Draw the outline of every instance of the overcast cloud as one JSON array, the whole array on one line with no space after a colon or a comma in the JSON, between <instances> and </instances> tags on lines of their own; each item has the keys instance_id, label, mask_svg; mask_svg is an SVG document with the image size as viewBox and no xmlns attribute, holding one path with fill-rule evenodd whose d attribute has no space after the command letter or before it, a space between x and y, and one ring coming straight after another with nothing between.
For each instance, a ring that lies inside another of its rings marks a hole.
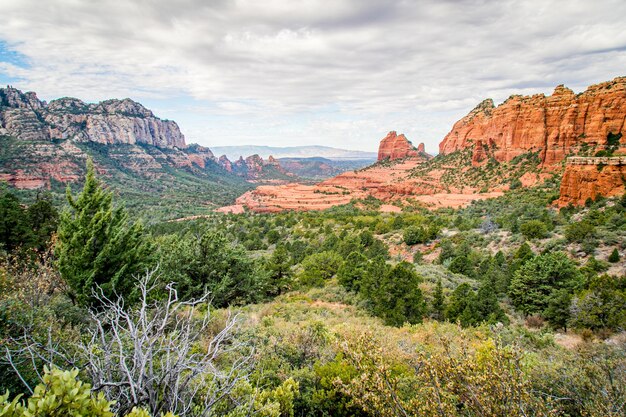
<instances>
[{"instance_id":1,"label":"overcast cloud","mask_svg":"<svg viewBox=\"0 0 626 417\"><path fill-rule=\"evenodd\" d=\"M257 144L278 145L318 144L375 151L379 139L389 130L403 131L415 143L423 141L433 151L454 122L487 96L499 103L511 94L549 93L561 82L578 92L588 85L626 74L626 1L545 1L271 0L146 0L140 1L70 0L0 0L0 82L36 92L45 99L71 95L87 101L131 97L151 107L158 116L176 120L189 141L209 145Z\"/></svg>"}]
</instances>

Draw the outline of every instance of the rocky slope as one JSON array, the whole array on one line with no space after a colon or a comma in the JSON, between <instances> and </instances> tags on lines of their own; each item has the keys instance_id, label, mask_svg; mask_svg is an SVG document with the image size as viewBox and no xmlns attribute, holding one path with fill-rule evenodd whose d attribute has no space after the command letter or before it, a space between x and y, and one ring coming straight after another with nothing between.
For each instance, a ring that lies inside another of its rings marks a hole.
<instances>
[{"instance_id":1,"label":"rocky slope","mask_svg":"<svg viewBox=\"0 0 626 417\"><path fill-rule=\"evenodd\" d=\"M590 158L580 157L568 158L564 174L561 182L560 197L555 204L561 207L571 204L576 205L583 205L589 199L594 200L600 195L606 197L619 196L626 192L626 156L620 157L600 157Z\"/></svg>"},{"instance_id":2,"label":"rocky slope","mask_svg":"<svg viewBox=\"0 0 626 417\"><path fill-rule=\"evenodd\" d=\"M611 81L591 86L583 93L577 94L562 85L556 87L552 95L512 96L497 108L491 99L484 100L466 116L456 123L440 144L440 154L447 154L471 147L475 150L472 160L475 166L485 161L489 152L497 161L507 162L527 152L538 152L541 164L548 167L560 163L568 154L576 154L582 145L598 150L606 148L608 134L626 134L625 118L626 114L626 77L618 77ZM621 143L622 150L626 149L626 145Z\"/></svg>"},{"instance_id":3,"label":"rocky slope","mask_svg":"<svg viewBox=\"0 0 626 417\"><path fill-rule=\"evenodd\" d=\"M0 134L19 138L23 140L48 141L55 139L71 139L78 142L92 142L104 144L147 144L163 148L186 148L185 139L174 121L161 120L140 104L129 99L119 100L109 100L94 104L89 104L74 98L61 98L48 103L39 100L34 92L24 93L12 87L0 88Z\"/></svg>"},{"instance_id":4,"label":"rocky slope","mask_svg":"<svg viewBox=\"0 0 626 417\"><path fill-rule=\"evenodd\" d=\"M175 148L161 148L144 144L114 144L106 145L92 142L58 141L30 141L8 136L0 136L0 182L4 181L34 197L37 191L30 192L26 190L44 189L51 192L59 204L64 204L64 189L68 184L73 190L78 190L85 173L85 161L88 156L93 159L100 177L133 212L149 221L206 213L208 209L230 203L252 186L245 180L222 169L214 160L208 148L192 145L183 150Z\"/></svg>"}]
</instances>

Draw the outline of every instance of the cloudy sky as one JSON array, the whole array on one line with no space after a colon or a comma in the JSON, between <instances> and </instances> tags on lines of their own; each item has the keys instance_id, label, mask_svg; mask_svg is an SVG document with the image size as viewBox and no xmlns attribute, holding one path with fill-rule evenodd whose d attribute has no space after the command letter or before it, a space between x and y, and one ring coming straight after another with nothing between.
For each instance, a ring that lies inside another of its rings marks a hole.
<instances>
[{"instance_id":1,"label":"cloudy sky","mask_svg":"<svg viewBox=\"0 0 626 417\"><path fill-rule=\"evenodd\" d=\"M402 131L415 143L424 141L431 152L456 121L487 96L499 103L512 94L550 93L561 82L578 92L588 85L626 74L626 0L513 1L361 0L0 0L0 83L35 92L44 100L70 95L88 101L129 97L145 104L161 117L176 120L189 141L209 145L260 144L280 146L318 144L352 149L375 150L380 139L390 130Z\"/></svg>"}]
</instances>

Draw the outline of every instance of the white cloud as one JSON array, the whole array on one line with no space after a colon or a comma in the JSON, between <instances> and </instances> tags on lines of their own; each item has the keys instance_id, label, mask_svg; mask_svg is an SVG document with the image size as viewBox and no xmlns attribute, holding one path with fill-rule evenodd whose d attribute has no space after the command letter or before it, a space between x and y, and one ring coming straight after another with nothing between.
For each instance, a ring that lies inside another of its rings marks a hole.
<instances>
[{"instance_id":1,"label":"white cloud","mask_svg":"<svg viewBox=\"0 0 626 417\"><path fill-rule=\"evenodd\" d=\"M0 73L20 80L17 87L33 90L46 98L71 95L87 100L129 96L141 101L187 95L206 104L186 115L183 109L159 115L178 120L189 139L208 144L257 143L276 144L315 143L344 146L341 140L359 148L372 149L387 130L405 131L414 142L423 141L433 150L454 121L488 95L500 102L513 93L548 92L562 82L576 89L620 75L626 66L626 29L622 21L626 13L625 1L524 1L298 0L210 0L83 1L73 0L0 0L0 38L9 48L25 56L28 68L0 62Z\"/></svg>"}]
</instances>

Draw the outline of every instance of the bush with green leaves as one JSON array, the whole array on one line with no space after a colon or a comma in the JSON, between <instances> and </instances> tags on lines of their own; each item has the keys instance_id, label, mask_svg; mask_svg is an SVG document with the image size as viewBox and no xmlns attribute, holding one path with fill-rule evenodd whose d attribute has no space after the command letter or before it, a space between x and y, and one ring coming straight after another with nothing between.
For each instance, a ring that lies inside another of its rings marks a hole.
<instances>
[{"instance_id":1,"label":"bush with green leaves","mask_svg":"<svg viewBox=\"0 0 626 417\"><path fill-rule=\"evenodd\" d=\"M262 300L270 292L275 292L277 288L267 289L266 285L268 279L259 262L252 259L243 247L230 242L222 232L211 228L207 228L198 234L189 232L183 235L170 235L157 239L158 246L157 255L160 261L163 276L176 283L181 299L187 300L200 297L208 291L211 295L213 305L220 307L231 305L238 305Z\"/></svg>"},{"instance_id":2,"label":"bush with green leaves","mask_svg":"<svg viewBox=\"0 0 626 417\"><path fill-rule=\"evenodd\" d=\"M587 289L574 296L569 308L571 317L569 322L572 327L579 328L586 328L594 330L607 329L614 330L626 328L626 285L626 277L614 277L604 274L593 278L590 283Z\"/></svg>"},{"instance_id":3,"label":"bush with green leaves","mask_svg":"<svg viewBox=\"0 0 626 417\"><path fill-rule=\"evenodd\" d=\"M619 252L618 252L617 248L614 248L608 258L608 262L612 263L616 263L619 262L620 258Z\"/></svg>"},{"instance_id":4,"label":"bush with green leaves","mask_svg":"<svg viewBox=\"0 0 626 417\"><path fill-rule=\"evenodd\" d=\"M546 237L548 231L547 227L543 221L537 220L530 220L525 222L520 225L520 231L523 236L528 239L540 239Z\"/></svg>"},{"instance_id":5,"label":"bush with green leaves","mask_svg":"<svg viewBox=\"0 0 626 417\"><path fill-rule=\"evenodd\" d=\"M307 256L301 263L302 270L298 276L298 279L301 285L308 287L323 286L325 282L334 276L337 272L342 263L341 257L334 251L324 251Z\"/></svg>"},{"instance_id":6,"label":"bush with green leaves","mask_svg":"<svg viewBox=\"0 0 626 417\"><path fill-rule=\"evenodd\" d=\"M595 232L595 228L593 224L586 220L575 222L570 223L565 229L565 235L566 239L570 242L574 242L581 243L590 238L594 236Z\"/></svg>"},{"instance_id":7,"label":"bush with green leaves","mask_svg":"<svg viewBox=\"0 0 626 417\"><path fill-rule=\"evenodd\" d=\"M13 193L0 187L0 249L10 253L19 248L24 252L29 249L34 249L42 253L47 247L51 236L56 231L58 220L58 213L51 200L50 195L37 195L36 201L24 209L22 201Z\"/></svg>"},{"instance_id":8,"label":"bush with green leaves","mask_svg":"<svg viewBox=\"0 0 626 417\"><path fill-rule=\"evenodd\" d=\"M439 232L439 228L435 225L426 226L422 225L417 226L411 226L405 229L403 235L403 239L406 244L410 246L416 244L425 243L435 238Z\"/></svg>"},{"instance_id":9,"label":"bush with green leaves","mask_svg":"<svg viewBox=\"0 0 626 417\"><path fill-rule=\"evenodd\" d=\"M36 386L32 394L28 399L21 400L21 394L10 401L8 392L0 396L0 417L37 417L41 416L54 417L80 417L84 416L95 417L112 417L116 415L111 411L113 402L106 399L103 393L94 394L91 390L91 385L82 382L78 377L79 371L75 369L68 371L64 371L57 368L44 368L43 382ZM124 417L151 417L146 410L139 408L134 408ZM162 417L176 417L169 412Z\"/></svg>"},{"instance_id":10,"label":"bush with green leaves","mask_svg":"<svg viewBox=\"0 0 626 417\"><path fill-rule=\"evenodd\" d=\"M378 289L370 299L373 305L373 313L382 318L387 325L400 326L407 322L412 324L420 323L426 312L426 307L419 284L422 282L422 278L415 272L415 268L412 264L403 261L390 269L383 275Z\"/></svg>"}]
</instances>

